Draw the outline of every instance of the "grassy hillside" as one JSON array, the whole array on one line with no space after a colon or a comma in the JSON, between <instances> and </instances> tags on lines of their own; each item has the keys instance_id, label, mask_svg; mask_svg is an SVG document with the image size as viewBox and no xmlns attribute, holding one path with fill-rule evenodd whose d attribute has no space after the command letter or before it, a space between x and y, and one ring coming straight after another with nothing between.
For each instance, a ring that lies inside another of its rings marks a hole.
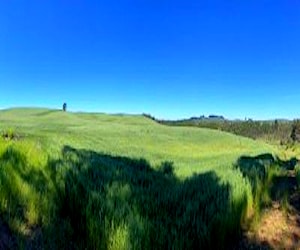
<instances>
[{"instance_id":1,"label":"grassy hillside","mask_svg":"<svg viewBox=\"0 0 300 250\"><path fill-rule=\"evenodd\" d=\"M170 248L183 249L202 246L208 248L223 248L238 232L241 222L253 204L251 183L234 165L240 156L251 156L267 153L274 153L275 149L266 144L215 130L180 127L170 127L158 124L142 116L96 114L84 113L65 113L57 110L39 109L12 109L0 111L0 131L13 133L15 140L4 136L0 140L0 219L8 228L5 244L14 247L35 247L34 243L49 248L131 249Z\"/></svg>"},{"instance_id":2,"label":"grassy hillside","mask_svg":"<svg viewBox=\"0 0 300 250\"><path fill-rule=\"evenodd\" d=\"M64 113L60 111L41 109L13 109L0 112L0 130L4 130L10 128L26 138L34 138L37 142L42 144L49 153L58 153L65 144L77 148L92 150L110 154L138 158L142 157L146 159L153 165L158 165L163 161L173 161L176 168L176 173L181 176L186 176L190 175L194 172L204 171L213 168L231 165L232 161L242 154L254 154L272 151L274 149L266 144L258 143L252 140L217 131L206 129L200 129L180 127L171 127L163 126L141 116L115 115L80 113Z\"/></svg>"}]
</instances>

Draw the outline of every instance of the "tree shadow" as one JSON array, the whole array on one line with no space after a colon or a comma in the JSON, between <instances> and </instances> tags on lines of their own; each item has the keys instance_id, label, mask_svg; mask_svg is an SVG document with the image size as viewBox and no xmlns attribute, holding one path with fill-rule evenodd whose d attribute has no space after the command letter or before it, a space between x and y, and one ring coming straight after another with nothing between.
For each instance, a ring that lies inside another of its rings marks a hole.
<instances>
[{"instance_id":1,"label":"tree shadow","mask_svg":"<svg viewBox=\"0 0 300 250\"><path fill-rule=\"evenodd\" d=\"M231 204L231 188L227 183L222 183L214 171L194 175L184 180L180 180L174 173L174 167L172 162L164 162L155 170L145 159L132 159L125 157L113 156L88 150L78 150L66 145L62 151L62 159L49 161L48 167L52 172L52 180L61 196L59 202L60 206L59 213L60 221L69 226L67 236L63 234L64 239L74 243L75 248L102 249L112 248L143 249L224 249L232 245L232 241L238 237L240 230L240 222L247 203L246 197L237 204ZM64 184L60 186L60 179L63 179ZM59 241L55 247L61 247Z\"/></svg>"},{"instance_id":2,"label":"tree shadow","mask_svg":"<svg viewBox=\"0 0 300 250\"><path fill-rule=\"evenodd\" d=\"M241 232L241 222L247 206L247 196L233 202L231 186L219 178L214 171L198 174L182 180L175 175L173 162L162 162L159 166L153 167L144 159L133 159L126 157L114 156L88 150L64 146L59 159L49 159L43 171L30 165L26 156L13 148L8 148L0 157L0 179L1 187L6 187L1 191L2 200L12 196L13 200L8 207L1 204L0 221L4 220L4 225L0 224L0 234L7 236L13 245L4 244L7 248L44 249L165 249L232 249ZM10 226L14 224L27 226L27 233L19 231L15 227L7 228L6 223ZM36 213L37 218L31 223L28 218L28 212L31 208Z\"/></svg>"},{"instance_id":3,"label":"tree shadow","mask_svg":"<svg viewBox=\"0 0 300 250\"><path fill-rule=\"evenodd\" d=\"M233 248L231 249L236 250L245 250L249 249L254 250L271 250L272 248L269 243L265 241L259 242L259 241L254 239L250 239L245 236L242 236L237 245Z\"/></svg>"},{"instance_id":4,"label":"tree shadow","mask_svg":"<svg viewBox=\"0 0 300 250\"><path fill-rule=\"evenodd\" d=\"M247 168L255 166L263 166L266 168L271 166L276 165L286 170L294 170L295 167L299 160L295 157L290 158L292 159L286 160L281 160L280 157L274 155L269 153L264 153L266 154L262 154L255 156L242 156L238 159L237 164L238 165L243 168Z\"/></svg>"},{"instance_id":5,"label":"tree shadow","mask_svg":"<svg viewBox=\"0 0 300 250\"><path fill-rule=\"evenodd\" d=\"M263 154L256 156L252 157L248 156L242 156L237 160L236 166L242 173L245 177L249 179L252 185L253 189L256 189L258 185L262 185L267 184L269 189L269 194L273 201L278 201L283 199L285 195L290 194L296 190L297 186L297 182L294 171L295 167L299 160L294 157L288 160L281 160L278 156L274 156L271 154Z\"/></svg>"},{"instance_id":6,"label":"tree shadow","mask_svg":"<svg viewBox=\"0 0 300 250\"><path fill-rule=\"evenodd\" d=\"M59 111L61 111L57 109L55 110L44 110L46 111L42 110L39 112L35 114L34 115L34 116L39 117L46 116L50 114L55 113Z\"/></svg>"}]
</instances>

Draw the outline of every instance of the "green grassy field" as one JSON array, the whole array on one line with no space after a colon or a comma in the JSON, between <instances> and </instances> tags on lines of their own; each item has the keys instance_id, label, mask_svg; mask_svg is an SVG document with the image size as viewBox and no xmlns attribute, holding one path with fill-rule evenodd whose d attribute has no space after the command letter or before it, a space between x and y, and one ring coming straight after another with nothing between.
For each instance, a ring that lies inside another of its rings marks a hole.
<instances>
[{"instance_id":1,"label":"green grassy field","mask_svg":"<svg viewBox=\"0 0 300 250\"><path fill-rule=\"evenodd\" d=\"M251 183L234 164L242 156L253 156L266 153L277 154L277 149L264 143L222 132L208 129L164 126L142 116L97 114L85 113L67 113L56 110L40 109L11 109L0 111L0 130L3 134L12 133L13 140L3 135L0 140L0 201L1 221L8 225L6 244L13 248L22 248L40 246L44 248L87 249L183 249L199 247L224 249L238 235L241 223L254 207Z\"/></svg>"}]
</instances>

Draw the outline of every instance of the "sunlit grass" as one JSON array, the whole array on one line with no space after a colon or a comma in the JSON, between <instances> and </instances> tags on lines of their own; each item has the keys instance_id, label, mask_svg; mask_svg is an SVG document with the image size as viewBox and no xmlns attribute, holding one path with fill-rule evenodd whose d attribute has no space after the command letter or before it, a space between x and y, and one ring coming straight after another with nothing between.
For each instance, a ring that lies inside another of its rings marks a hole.
<instances>
[{"instance_id":1,"label":"sunlit grass","mask_svg":"<svg viewBox=\"0 0 300 250\"><path fill-rule=\"evenodd\" d=\"M65 248L64 240L70 240L80 248L134 249L149 249L153 245L161 249L172 246L179 249L193 248L197 246L222 248L228 237L237 233L241 222L253 207L255 201L249 180L237 169L232 166L241 155L256 155L277 150L264 143L208 129L163 126L141 116L133 116L75 113L66 113L55 110L39 109L14 109L0 112L0 132L10 128L21 137L17 140L0 138L0 212L13 231L26 241L25 233L27 228L43 227L43 234L51 240L45 240L45 245L57 248ZM164 172L162 166L167 163L170 170ZM217 235L214 241L211 235ZM62 236L58 237L57 230Z\"/></svg>"}]
</instances>

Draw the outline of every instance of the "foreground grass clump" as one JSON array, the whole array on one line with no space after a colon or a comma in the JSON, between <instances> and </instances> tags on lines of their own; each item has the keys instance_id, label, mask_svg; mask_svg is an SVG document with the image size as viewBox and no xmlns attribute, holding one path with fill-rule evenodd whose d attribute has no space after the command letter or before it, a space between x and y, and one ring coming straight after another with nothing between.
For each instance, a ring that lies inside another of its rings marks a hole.
<instances>
[{"instance_id":1,"label":"foreground grass clump","mask_svg":"<svg viewBox=\"0 0 300 250\"><path fill-rule=\"evenodd\" d=\"M17 138L18 137L13 128L9 128L2 132L2 138L6 140L12 140Z\"/></svg>"},{"instance_id":2,"label":"foreground grass clump","mask_svg":"<svg viewBox=\"0 0 300 250\"><path fill-rule=\"evenodd\" d=\"M48 225L51 220L51 213L55 210L53 201L55 194L51 180L46 168L43 168L47 160L47 155L36 146L35 143L27 141L19 142L5 142L0 140L0 205L1 219L7 222L14 235L18 239L20 244L25 239L25 235L34 227L38 225Z\"/></svg>"},{"instance_id":3,"label":"foreground grass clump","mask_svg":"<svg viewBox=\"0 0 300 250\"><path fill-rule=\"evenodd\" d=\"M253 206L252 219L252 223L254 227L259 222L262 210L271 205L275 201L280 202L282 206L286 208L288 202L287 200L289 189L293 186L294 178L289 176L289 171L296 171L296 178L298 178L298 160L294 157L288 160L282 160L277 156L270 154L262 154L253 157L247 156L241 156L236 163L236 167L242 172L244 177L249 180L252 187Z\"/></svg>"}]
</instances>

